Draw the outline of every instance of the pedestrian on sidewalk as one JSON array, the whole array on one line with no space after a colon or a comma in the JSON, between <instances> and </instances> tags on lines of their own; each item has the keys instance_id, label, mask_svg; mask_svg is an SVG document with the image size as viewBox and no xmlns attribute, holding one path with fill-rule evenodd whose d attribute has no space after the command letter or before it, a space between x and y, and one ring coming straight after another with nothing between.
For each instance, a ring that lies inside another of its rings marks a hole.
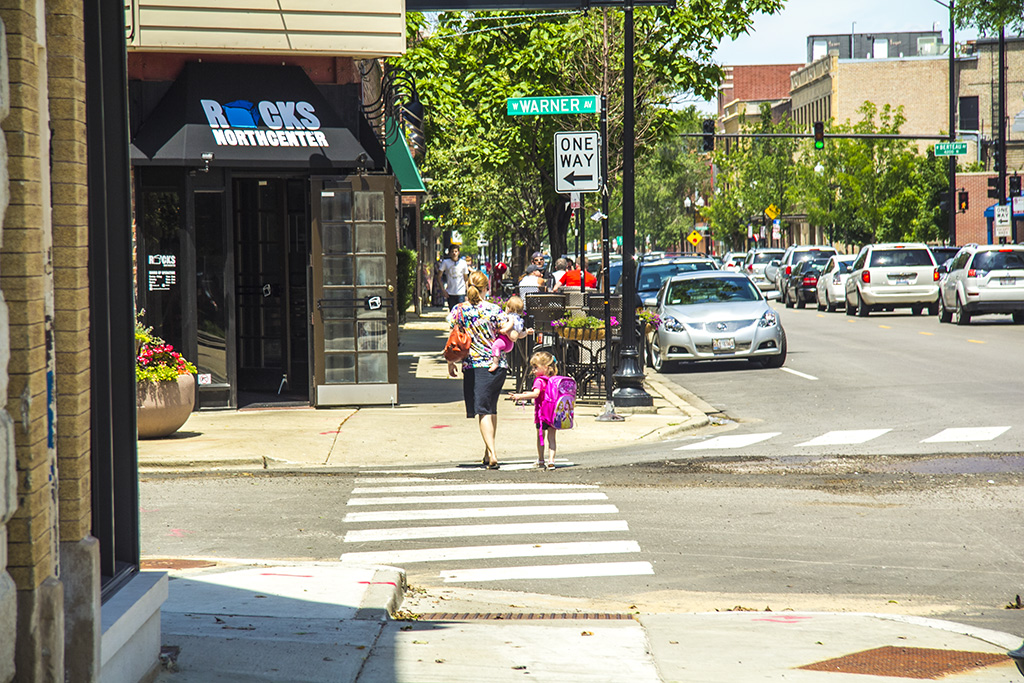
<instances>
[{"instance_id":1,"label":"pedestrian on sidewalk","mask_svg":"<svg viewBox=\"0 0 1024 683\"><path fill-rule=\"evenodd\" d=\"M489 284L485 275L476 270L469 275L466 301L453 306L447 319L451 329L460 324L471 337L470 354L462 361L463 387L467 418L477 417L480 432L485 448L483 463L489 469L499 469L495 441L497 422L497 403L507 375L508 367L504 357L500 357L499 366L493 373L489 369L492 358L491 349L506 318L504 311L497 305L486 300ZM449 376L456 377L458 373L456 363L449 360L448 365Z\"/></svg>"},{"instance_id":2,"label":"pedestrian on sidewalk","mask_svg":"<svg viewBox=\"0 0 1024 683\"><path fill-rule=\"evenodd\" d=\"M556 435L557 431L554 426L545 422L541 418L541 406L545 400L549 379L557 373L557 362L550 352L538 351L531 356L530 365L534 380L531 391L522 393L512 393L507 396L509 400L516 401L533 400L535 416L535 425L537 429L537 445L538 461L535 466L549 470L555 470L556 444ZM545 460L545 436L548 444L549 456Z\"/></svg>"},{"instance_id":3,"label":"pedestrian on sidewalk","mask_svg":"<svg viewBox=\"0 0 1024 683\"><path fill-rule=\"evenodd\" d=\"M497 337L491 348L492 361L489 367L490 372L496 372L499 367L501 358L513 348L515 343L520 337L533 334L533 328L526 328L522 316L524 309L524 303L522 298L518 296L512 296L506 302L504 308L506 319L502 324Z\"/></svg>"},{"instance_id":4,"label":"pedestrian on sidewalk","mask_svg":"<svg viewBox=\"0 0 1024 683\"><path fill-rule=\"evenodd\" d=\"M440 275L444 281L449 310L453 309L456 305L465 301L467 293L467 278L469 274L469 267L465 260L460 258L460 247L453 244L450 249L450 257L442 261L440 267Z\"/></svg>"}]
</instances>

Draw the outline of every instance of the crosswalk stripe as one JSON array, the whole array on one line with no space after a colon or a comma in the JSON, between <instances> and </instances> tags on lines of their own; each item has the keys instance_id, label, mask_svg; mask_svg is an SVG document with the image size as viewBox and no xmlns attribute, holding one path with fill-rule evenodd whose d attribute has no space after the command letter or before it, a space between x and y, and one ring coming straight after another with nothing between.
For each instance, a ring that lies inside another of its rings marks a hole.
<instances>
[{"instance_id":1,"label":"crosswalk stripe","mask_svg":"<svg viewBox=\"0 0 1024 683\"><path fill-rule=\"evenodd\" d=\"M861 444L880 436L891 431L891 429L869 429L865 430L845 430L831 431L808 441L796 445L798 446L841 445Z\"/></svg>"},{"instance_id":2,"label":"crosswalk stripe","mask_svg":"<svg viewBox=\"0 0 1024 683\"><path fill-rule=\"evenodd\" d=\"M619 520L606 521L560 522L547 522L463 525L426 527L415 527L351 530L345 533L343 542L364 542L481 536L496 535L524 535L566 533L587 533L621 531L628 531L627 522Z\"/></svg>"},{"instance_id":3,"label":"crosswalk stripe","mask_svg":"<svg viewBox=\"0 0 1024 683\"><path fill-rule=\"evenodd\" d=\"M360 487L352 489L352 495L415 492L419 493L434 492L505 490L521 491L532 490L585 489L596 489L597 485L581 484L535 483L485 483L481 484L454 484L432 485L394 486Z\"/></svg>"},{"instance_id":4,"label":"crosswalk stripe","mask_svg":"<svg viewBox=\"0 0 1024 683\"><path fill-rule=\"evenodd\" d=\"M995 426L991 427L953 428L947 428L932 436L921 441L921 443L940 443L974 441L987 441L995 438L1011 428L1008 426Z\"/></svg>"},{"instance_id":5,"label":"crosswalk stripe","mask_svg":"<svg viewBox=\"0 0 1024 683\"><path fill-rule=\"evenodd\" d=\"M583 492L581 493L547 493L523 494L467 495L407 496L409 497L396 496L353 498L347 501L347 506L398 505L444 503L476 503L562 501L607 500L607 495L600 492Z\"/></svg>"},{"instance_id":6,"label":"crosswalk stripe","mask_svg":"<svg viewBox=\"0 0 1024 683\"><path fill-rule=\"evenodd\" d=\"M545 579L599 577L637 575L649 575L655 573L650 562L623 562L621 563L601 563L506 567L475 569L446 570L439 573L445 582L477 582L516 579Z\"/></svg>"},{"instance_id":7,"label":"crosswalk stripe","mask_svg":"<svg viewBox=\"0 0 1024 683\"><path fill-rule=\"evenodd\" d=\"M771 433L745 434L735 435L724 435L712 438L708 440L676 448L675 450L720 449L729 449L745 447L778 436L781 432L773 432Z\"/></svg>"},{"instance_id":8,"label":"crosswalk stripe","mask_svg":"<svg viewBox=\"0 0 1024 683\"><path fill-rule=\"evenodd\" d=\"M423 562L454 561L503 558L632 553L640 552L639 544L635 541L602 541L598 542L578 542L460 547L359 552L341 554L341 562L347 562L369 564L401 564Z\"/></svg>"},{"instance_id":9,"label":"crosswalk stripe","mask_svg":"<svg viewBox=\"0 0 1024 683\"><path fill-rule=\"evenodd\" d=\"M537 506L517 506L486 508L462 508L376 511L370 512L355 512L346 514L343 521L345 523L379 522L384 521L414 521L419 520L530 516L559 515L613 514L618 512L617 506L610 504L603 505L559 505Z\"/></svg>"}]
</instances>

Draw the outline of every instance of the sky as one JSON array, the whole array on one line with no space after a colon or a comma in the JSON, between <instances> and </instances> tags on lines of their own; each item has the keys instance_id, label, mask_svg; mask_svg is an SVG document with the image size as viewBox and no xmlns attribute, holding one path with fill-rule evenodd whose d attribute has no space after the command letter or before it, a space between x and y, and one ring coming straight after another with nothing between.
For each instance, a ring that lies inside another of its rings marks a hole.
<instances>
[{"instance_id":1,"label":"sky","mask_svg":"<svg viewBox=\"0 0 1024 683\"><path fill-rule=\"evenodd\" d=\"M756 15L751 32L734 41L723 42L716 53L716 62L726 65L806 63L806 38L810 35L910 31L941 30L943 43L948 43L949 13L945 7L932 0L787 0L782 11L774 15ZM957 42L977 37L977 31L957 31Z\"/></svg>"}]
</instances>

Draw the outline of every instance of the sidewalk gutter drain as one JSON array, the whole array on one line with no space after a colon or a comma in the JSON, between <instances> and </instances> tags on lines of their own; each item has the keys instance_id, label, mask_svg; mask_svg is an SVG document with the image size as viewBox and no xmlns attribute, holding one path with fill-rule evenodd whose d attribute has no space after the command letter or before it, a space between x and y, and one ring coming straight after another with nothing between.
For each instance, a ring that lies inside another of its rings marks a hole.
<instances>
[{"instance_id":1,"label":"sidewalk gutter drain","mask_svg":"<svg viewBox=\"0 0 1024 683\"><path fill-rule=\"evenodd\" d=\"M454 621L477 620L632 620L634 615L621 613L425 613L418 616L418 621Z\"/></svg>"},{"instance_id":2,"label":"sidewalk gutter drain","mask_svg":"<svg viewBox=\"0 0 1024 683\"><path fill-rule=\"evenodd\" d=\"M194 560L169 558L167 559L143 559L140 564L142 570L166 569L173 570L191 569L211 567L217 566L215 562L204 560Z\"/></svg>"},{"instance_id":3,"label":"sidewalk gutter drain","mask_svg":"<svg viewBox=\"0 0 1024 683\"><path fill-rule=\"evenodd\" d=\"M1011 661L1005 654L903 647L886 646L859 652L799 667L804 670L837 672L868 675L933 680L947 675Z\"/></svg>"}]
</instances>

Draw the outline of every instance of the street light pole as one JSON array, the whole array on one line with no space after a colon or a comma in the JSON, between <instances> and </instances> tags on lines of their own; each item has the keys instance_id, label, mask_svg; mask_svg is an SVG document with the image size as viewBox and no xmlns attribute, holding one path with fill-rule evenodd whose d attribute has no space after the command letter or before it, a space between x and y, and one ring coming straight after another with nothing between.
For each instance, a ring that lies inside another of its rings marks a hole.
<instances>
[{"instance_id":1,"label":"street light pole","mask_svg":"<svg viewBox=\"0 0 1024 683\"><path fill-rule=\"evenodd\" d=\"M957 97L955 63L955 27L954 16L955 0L948 0L948 3L940 0L933 0L937 4L948 9L949 17L949 99L948 110L949 125L948 138L951 143L956 141L957 136L956 115ZM957 244L956 225L957 202L956 195L956 177L957 157L951 154L948 158L948 218L947 239L953 245Z\"/></svg>"},{"instance_id":2,"label":"street light pole","mask_svg":"<svg viewBox=\"0 0 1024 683\"><path fill-rule=\"evenodd\" d=\"M635 213L634 192L635 188L634 147L634 33L632 0L626 0L624 11L624 74L623 153L623 194L622 213L623 227L622 312L619 368L614 376L616 387L612 395L614 405L622 407L653 406L653 399L643 388L644 375L639 362L636 335L636 308Z\"/></svg>"}]
</instances>

